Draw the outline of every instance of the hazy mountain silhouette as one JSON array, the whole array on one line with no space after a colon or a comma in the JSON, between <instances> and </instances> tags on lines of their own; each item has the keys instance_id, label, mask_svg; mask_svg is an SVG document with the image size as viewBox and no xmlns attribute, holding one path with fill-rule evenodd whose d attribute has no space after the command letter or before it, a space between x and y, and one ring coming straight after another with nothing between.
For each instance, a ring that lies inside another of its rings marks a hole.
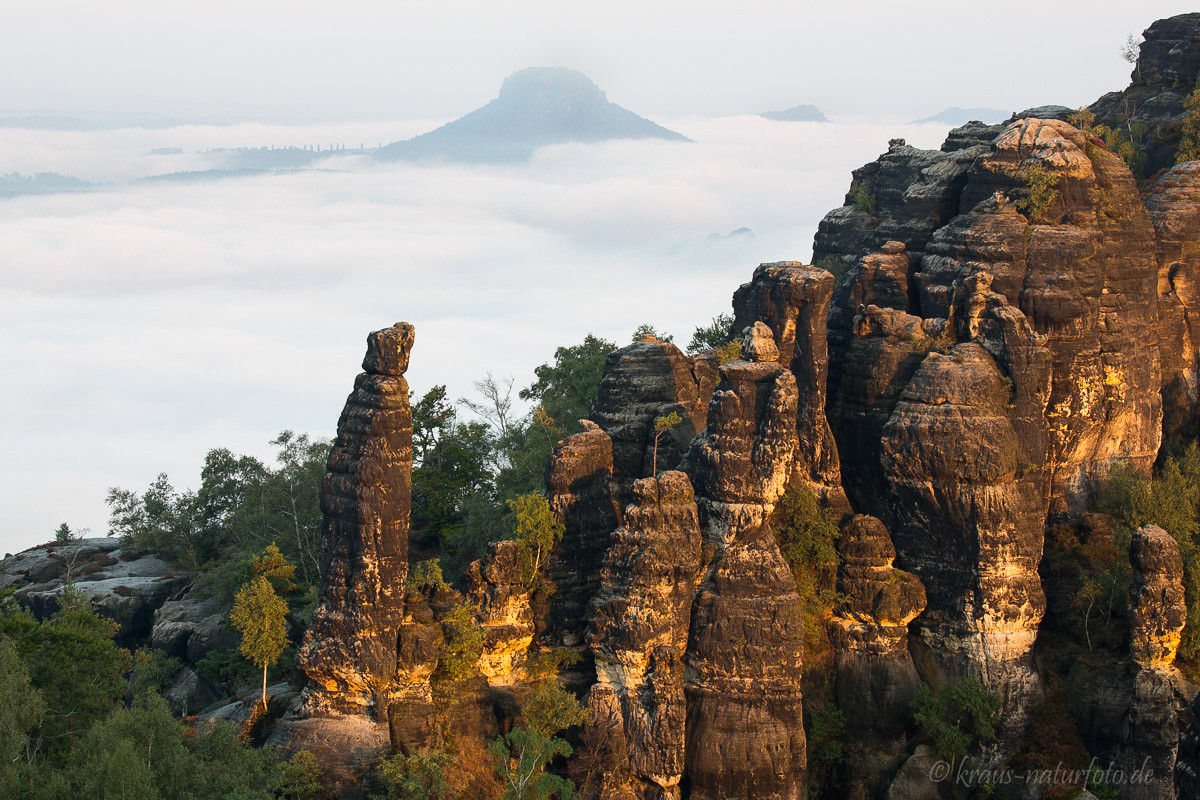
<instances>
[{"instance_id":1,"label":"hazy mountain silhouette","mask_svg":"<svg viewBox=\"0 0 1200 800\"><path fill-rule=\"evenodd\" d=\"M1012 116L1011 112L992 108L968 108L952 107L943 110L932 116L916 120L911 124L931 123L935 122L959 126L971 121L979 121L990 124L1002 122L1008 119Z\"/></svg>"},{"instance_id":2,"label":"hazy mountain silhouette","mask_svg":"<svg viewBox=\"0 0 1200 800\"><path fill-rule=\"evenodd\" d=\"M796 105L786 110L780 111L765 112L759 115L764 118L776 121L805 121L828 122L827 118L819 108L812 104Z\"/></svg>"},{"instance_id":3,"label":"hazy mountain silhouette","mask_svg":"<svg viewBox=\"0 0 1200 800\"><path fill-rule=\"evenodd\" d=\"M609 101L603 91L584 74L565 68L529 68L511 75L503 82L498 97L482 107L437 129L405 141L392 143L377 151L377 157L386 160L419 159L441 159L472 162L508 162L525 160L540 146L568 142L596 142L613 139L633 139L656 138L689 142L687 137L658 125Z\"/></svg>"}]
</instances>

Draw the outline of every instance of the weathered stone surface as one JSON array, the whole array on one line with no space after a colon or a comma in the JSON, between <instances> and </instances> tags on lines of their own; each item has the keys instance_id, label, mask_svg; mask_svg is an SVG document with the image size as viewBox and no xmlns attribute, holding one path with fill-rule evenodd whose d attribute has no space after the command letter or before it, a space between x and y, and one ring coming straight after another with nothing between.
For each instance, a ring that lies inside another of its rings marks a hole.
<instances>
[{"instance_id":1,"label":"weathered stone surface","mask_svg":"<svg viewBox=\"0 0 1200 800\"><path fill-rule=\"evenodd\" d=\"M310 751L322 771L322 785L329 796L345 800L363 800L383 788L378 773L380 762L391 754L392 748L387 722L375 722L366 715L331 712L320 717L285 718L275 728L265 744L278 748L281 756L288 757L300 749Z\"/></svg>"},{"instance_id":2,"label":"weathered stone surface","mask_svg":"<svg viewBox=\"0 0 1200 800\"><path fill-rule=\"evenodd\" d=\"M1187 616L1183 584L1183 564L1178 544L1168 532L1157 526L1147 525L1134 532L1130 549L1131 574L1129 594L1130 634L1131 655L1137 663L1145 667L1169 665L1174 662Z\"/></svg>"},{"instance_id":3,"label":"weathered stone surface","mask_svg":"<svg viewBox=\"0 0 1200 800\"><path fill-rule=\"evenodd\" d=\"M1184 729L1180 736L1174 772L1177 800L1192 800L1200 795L1200 691L1193 695L1190 707L1192 721Z\"/></svg>"},{"instance_id":4,"label":"weathered stone surface","mask_svg":"<svg viewBox=\"0 0 1200 800\"><path fill-rule=\"evenodd\" d=\"M575 646L581 644L587 623L587 610L600 585L601 576L595 565L602 562L610 544L612 532L620 526L621 512L616 496L616 487L612 479L613 459L611 438L594 423L583 420L584 430L561 441L556 445L546 476L549 505L557 520L564 525L563 537L552 553L547 568L556 588L554 599L547 613L547 636L554 638L552 644Z\"/></svg>"},{"instance_id":5,"label":"weathered stone surface","mask_svg":"<svg viewBox=\"0 0 1200 800\"><path fill-rule=\"evenodd\" d=\"M485 634L484 648L478 666L490 685L510 685L520 681L524 674L524 666L535 629L531 605L532 592L523 574L520 544L514 541L502 541L491 545L485 561L473 563L467 577L469 595L477 610L477 618Z\"/></svg>"},{"instance_id":6,"label":"weathered stone surface","mask_svg":"<svg viewBox=\"0 0 1200 800\"><path fill-rule=\"evenodd\" d=\"M943 777L937 766L942 762L928 745L919 745L892 780L886 795L886 800L951 800L956 796L953 776Z\"/></svg>"},{"instance_id":7,"label":"weathered stone surface","mask_svg":"<svg viewBox=\"0 0 1200 800\"><path fill-rule=\"evenodd\" d=\"M115 538L88 538L66 544L50 543L13 555L0 563L0 589L14 589L14 599L41 620L59 611L63 592L69 582L99 615L115 621L119 626L116 641L124 647L137 647L150 637L155 611L188 584L188 576L155 555L125 553Z\"/></svg>"},{"instance_id":8,"label":"weathered stone surface","mask_svg":"<svg viewBox=\"0 0 1200 800\"><path fill-rule=\"evenodd\" d=\"M601 573L601 586L593 605L588 637L595 659L597 682L590 699L596 718L608 727L608 735L624 738L629 778L611 773L604 777L605 784L632 784L635 797L678 798L684 763L684 728L686 712L683 677L684 657L702 555L698 516L690 482L682 472L671 471L634 482L634 502L626 511L624 526L616 530Z\"/></svg>"},{"instance_id":9,"label":"weathered stone surface","mask_svg":"<svg viewBox=\"0 0 1200 800\"><path fill-rule=\"evenodd\" d=\"M1157 452L1160 436L1161 404L1157 341L1148 332L1157 329L1156 267L1153 229L1129 170L1117 156L1091 143L1070 124L1056 120L1023 119L1011 124L996 141L992 152L976 161L963 192L963 213L934 235L918 276L923 314L946 317L955 295L955 283L984 272L991 276L990 291L1003 296L1044 338L1052 358L1052 386L1043 428L1049 433L1044 467L1049 477L1048 491L1057 508L1082 510L1090 489L1115 464L1126 463L1148 470ZM1058 198L1043 220L1029 220L1009 200L1023 196L1025 174L1036 165L1058 176Z\"/></svg>"},{"instance_id":10,"label":"weathered stone surface","mask_svg":"<svg viewBox=\"0 0 1200 800\"><path fill-rule=\"evenodd\" d=\"M627 501L632 480L648 476L653 459L655 421L672 413L678 413L683 421L661 437L657 449L657 469L662 470L675 469L695 434L703 428L708 399L705 393L712 385L711 367L705 358L686 356L674 345L648 335L641 340L609 355L591 418L612 439L614 479L617 483L622 501Z\"/></svg>"},{"instance_id":11,"label":"weathered stone surface","mask_svg":"<svg viewBox=\"0 0 1200 800\"><path fill-rule=\"evenodd\" d=\"M795 579L770 532L769 517L792 472L796 441L797 393L794 375L775 362L734 361L720 367L721 381L710 402L706 432L694 442L685 463L696 491L707 564L693 607L686 670L687 707L685 776L692 800L724 800L732 796L764 800L796 800L804 796L805 742L802 721L801 664L804 630L801 598L796 594Z\"/></svg>"},{"instance_id":12,"label":"weathered stone surface","mask_svg":"<svg viewBox=\"0 0 1200 800\"><path fill-rule=\"evenodd\" d=\"M899 737L909 722L909 709L920 681L908 650L908 624L924 610L926 603L925 589L916 576L892 566L897 555L886 527L875 517L856 515L844 525L836 546L840 557L836 591L846 600L836 608L828 627L836 652L836 702L850 726L858 732L868 731L885 740Z\"/></svg>"},{"instance_id":13,"label":"weathered stone surface","mask_svg":"<svg viewBox=\"0 0 1200 800\"><path fill-rule=\"evenodd\" d=\"M171 685L163 691L162 695L176 716L184 717L208 706L222 696L217 688L198 674L193 668L186 666L179 671Z\"/></svg>"},{"instance_id":14,"label":"weathered stone surface","mask_svg":"<svg viewBox=\"0 0 1200 800\"><path fill-rule=\"evenodd\" d=\"M761 800L799 800L803 797L806 760L802 710L801 678L804 629L801 598L796 594L794 578L770 533L761 529L756 537L751 531L726 549L702 583L692 615L691 636L688 648L687 695L688 700L686 768L692 800L724 800L733 796Z\"/></svg>"},{"instance_id":15,"label":"weathered stone surface","mask_svg":"<svg viewBox=\"0 0 1200 800\"><path fill-rule=\"evenodd\" d=\"M1164 437L1195 438L1200 432L1200 291L1200 187L1200 162L1186 162L1170 169L1151 185L1143 198L1155 229L1158 272L1158 342L1162 376L1163 426Z\"/></svg>"},{"instance_id":16,"label":"weathered stone surface","mask_svg":"<svg viewBox=\"0 0 1200 800\"><path fill-rule=\"evenodd\" d=\"M735 331L763 325L772 333L777 354L773 360L769 352L745 351L743 356L752 361L777 361L792 373L797 385L797 445L795 449L792 479L805 484L825 503L841 511L849 511L849 506L842 489L838 451L825 413L828 370L826 323L834 280L827 271L793 262L760 264L749 283L744 284L734 293Z\"/></svg>"},{"instance_id":17,"label":"weathered stone surface","mask_svg":"<svg viewBox=\"0 0 1200 800\"><path fill-rule=\"evenodd\" d=\"M1151 175L1174 164L1182 130L1182 120L1186 113L1184 103L1195 87L1200 70L1200 14L1188 13L1156 21L1144 31L1138 59L1131 75L1131 84L1126 90L1105 94L1090 107L1100 122L1117 129L1140 126L1146 127L1141 143L1147 157L1146 174Z\"/></svg>"},{"instance_id":18,"label":"weathered stone surface","mask_svg":"<svg viewBox=\"0 0 1200 800\"><path fill-rule=\"evenodd\" d=\"M1073 720L1088 750L1097 760L1100 766L1114 774L1119 770L1125 777L1119 788L1122 798L1133 800L1174 800L1176 793L1173 776L1181 734L1192 718L1187 702L1197 691L1174 668L1160 667L1143 668L1129 661L1092 668L1077 660L1070 673L1067 683ZM1136 774L1143 777L1136 781L1129 778Z\"/></svg>"},{"instance_id":19,"label":"weathered stone surface","mask_svg":"<svg viewBox=\"0 0 1200 800\"><path fill-rule=\"evenodd\" d=\"M219 597L201 599L187 598L165 602L155 613L150 638L151 645L162 650L172 657L185 658L195 663L213 649L227 649L237 644L237 634L228 629L229 636L214 642L208 631L213 626L219 630L226 611ZM203 626L206 630L197 636L197 630ZM197 640L193 646L192 638Z\"/></svg>"},{"instance_id":20,"label":"weathered stone surface","mask_svg":"<svg viewBox=\"0 0 1200 800\"><path fill-rule=\"evenodd\" d=\"M1003 698L1002 725L1010 740L1022 731L1039 685L1030 654L1045 604L1037 569L1041 554L1044 516L1037 470L1022 474L1019 443L1008 412L1012 389L990 354L977 342L957 344L947 355L931 351L913 376L883 431L881 462L896 509L892 532L903 566L919 576L928 594L928 607L918 626L949 674L972 673Z\"/></svg>"},{"instance_id":21,"label":"weathered stone surface","mask_svg":"<svg viewBox=\"0 0 1200 800\"><path fill-rule=\"evenodd\" d=\"M855 320L855 336L845 352L844 379L829 407L829 420L836 437L844 488L854 508L889 521L894 513L887 500L888 490L880 462L880 446L883 431L903 391L933 345L936 329L918 317L897 310L868 306Z\"/></svg>"},{"instance_id":22,"label":"weathered stone surface","mask_svg":"<svg viewBox=\"0 0 1200 800\"><path fill-rule=\"evenodd\" d=\"M403 620L403 602L407 572L407 539L411 505L412 427L408 385L403 376L414 337L412 325L399 322L391 328L371 333L361 373L342 413L322 490L324 519L320 602L299 654L299 663L310 679L306 708L310 714L336 710L370 713L377 720L383 719L397 666L397 636Z\"/></svg>"}]
</instances>

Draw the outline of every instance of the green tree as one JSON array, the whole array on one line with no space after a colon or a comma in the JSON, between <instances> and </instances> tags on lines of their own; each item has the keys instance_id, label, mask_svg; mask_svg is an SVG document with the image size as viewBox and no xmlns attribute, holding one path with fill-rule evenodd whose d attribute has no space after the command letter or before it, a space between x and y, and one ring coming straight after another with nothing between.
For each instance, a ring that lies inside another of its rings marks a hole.
<instances>
[{"instance_id":1,"label":"green tree","mask_svg":"<svg viewBox=\"0 0 1200 800\"><path fill-rule=\"evenodd\" d=\"M672 428L682 423L683 419L677 412L672 411L671 413L663 417L658 418L654 424L654 436L652 458L652 476L657 475L657 450L661 436Z\"/></svg>"},{"instance_id":2,"label":"green tree","mask_svg":"<svg viewBox=\"0 0 1200 800\"><path fill-rule=\"evenodd\" d=\"M1061 176L1057 173L1050 171L1040 164L1032 164L1026 168L1021 179L1024 186L1023 194L1015 203L1016 208L1035 222L1045 221L1046 215L1058 200L1060 196L1058 188Z\"/></svg>"},{"instance_id":3,"label":"green tree","mask_svg":"<svg viewBox=\"0 0 1200 800\"><path fill-rule=\"evenodd\" d=\"M566 436L579 430L578 419L587 417L596 398L608 355L618 348L612 343L589 333L579 345L556 348L553 363L541 365L534 370L537 381L519 392L520 399L535 401L554 424L561 425Z\"/></svg>"},{"instance_id":4,"label":"green tree","mask_svg":"<svg viewBox=\"0 0 1200 800\"><path fill-rule=\"evenodd\" d=\"M485 635L475 620L472 605L464 602L455 606L442 618L441 623L444 638L435 675L438 680L453 682L472 674L479 659L485 643Z\"/></svg>"},{"instance_id":5,"label":"green tree","mask_svg":"<svg viewBox=\"0 0 1200 800\"><path fill-rule=\"evenodd\" d=\"M0 793L12 797L18 796L17 787L22 768L34 763L34 733L45 713L45 706L41 694L32 684L28 670L13 643L6 637L0 635Z\"/></svg>"},{"instance_id":6,"label":"green tree","mask_svg":"<svg viewBox=\"0 0 1200 800\"><path fill-rule=\"evenodd\" d=\"M915 721L937 754L944 759L953 760L965 756L971 747L992 740L995 736L1000 704L999 697L988 691L981 682L972 677L963 677L935 692L926 684L920 685L911 707Z\"/></svg>"},{"instance_id":7,"label":"green tree","mask_svg":"<svg viewBox=\"0 0 1200 800\"><path fill-rule=\"evenodd\" d=\"M68 544L77 539L78 535L74 533L65 521L55 530L54 539L55 543L60 544Z\"/></svg>"},{"instance_id":8,"label":"green tree","mask_svg":"<svg viewBox=\"0 0 1200 800\"><path fill-rule=\"evenodd\" d=\"M732 328L734 321L732 314L722 313L712 319L709 325L696 327L687 348L687 354L695 354L703 351L715 349L730 341L733 336Z\"/></svg>"},{"instance_id":9,"label":"green tree","mask_svg":"<svg viewBox=\"0 0 1200 800\"><path fill-rule=\"evenodd\" d=\"M1186 115L1184 118L1180 141L1176 156L1176 163L1182 163L1187 161L1200 160L1200 85L1185 100Z\"/></svg>"},{"instance_id":10,"label":"green tree","mask_svg":"<svg viewBox=\"0 0 1200 800\"><path fill-rule=\"evenodd\" d=\"M191 492L178 493L165 473L160 473L144 494L139 495L135 492L114 487L109 489L106 500L110 509L109 534L119 536L124 549L157 553L192 568L201 560L197 548L194 510L196 498Z\"/></svg>"},{"instance_id":11,"label":"green tree","mask_svg":"<svg viewBox=\"0 0 1200 800\"><path fill-rule=\"evenodd\" d=\"M233 626L242 636L240 651L251 662L262 669L262 696L263 708L267 708L267 669L279 659L288 645L286 621L287 603L277 595L269 580L261 575L254 578L237 593L230 614L230 620Z\"/></svg>"},{"instance_id":12,"label":"green tree","mask_svg":"<svg viewBox=\"0 0 1200 800\"><path fill-rule=\"evenodd\" d=\"M787 489L777 505L772 520L772 526L782 554L789 565L797 583L797 590L803 601L806 629L810 636L819 630L818 621L829 613L838 600L835 588L836 572L839 560L835 544L840 532L835 514L822 507L812 491L796 483Z\"/></svg>"},{"instance_id":13,"label":"green tree","mask_svg":"<svg viewBox=\"0 0 1200 800\"><path fill-rule=\"evenodd\" d=\"M450 774L455 762L454 755L441 751L433 751L428 753L408 756L398 755L384 761L382 767L383 777L389 789L388 797L397 800L453 800L458 795L455 787L450 783Z\"/></svg>"},{"instance_id":14,"label":"green tree","mask_svg":"<svg viewBox=\"0 0 1200 800\"><path fill-rule=\"evenodd\" d=\"M545 682L538 686L522 710L523 723L507 734L496 739L490 751L499 763L498 772L504 783L506 800L545 800L552 797L561 800L572 800L576 795L574 782L546 771L552 759L569 757L574 750L567 741L556 734L587 721L587 712L573 695L565 691L557 680Z\"/></svg>"},{"instance_id":15,"label":"green tree","mask_svg":"<svg viewBox=\"0 0 1200 800\"><path fill-rule=\"evenodd\" d=\"M27 668L31 684L42 695L45 711L33 736L31 748L38 758L60 763L73 743L97 721L105 717L127 689L126 674L129 670L131 658L129 651L120 648L113 641L118 629L115 622L99 617L81 594L69 589L61 594L59 611L41 623L27 612L9 605L0 609L0 637L7 637Z\"/></svg>"},{"instance_id":16,"label":"green tree","mask_svg":"<svg viewBox=\"0 0 1200 800\"><path fill-rule=\"evenodd\" d=\"M252 560L249 567L249 577L254 578L261 576L267 579L276 593L282 596L290 596L299 592L299 588L293 580L297 567L289 562L273 541L261 554Z\"/></svg>"},{"instance_id":17,"label":"green tree","mask_svg":"<svg viewBox=\"0 0 1200 800\"><path fill-rule=\"evenodd\" d=\"M652 325L648 323L643 323L636 328L631 338L631 343L638 343L646 336L652 336L659 341L669 343L673 343L673 336L664 332L660 332Z\"/></svg>"},{"instance_id":18,"label":"green tree","mask_svg":"<svg viewBox=\"0 0 1200 800\"><path fill-rule=\"evenodd\" d=\"M410 566L408 581L408 586L417 590L425 589L439 591L445 591L450 588L446 582L438 559L427 559L415 563Z\"/></svg>"},{"instance_id":19,"label":"green tree","mask_svg":"<svg viewBox=\"0 0 1200 800\"><path fill-rule=\"evenodd\" d=\"M565 526L557 520L550 508L546 498L542 493L535 492L521 495L506 502L516 517L515 538L520 545L524 559L523 572L527 585L532 585L536 582L543 559L562 537L565 531Z\"/></svg>"},{"instance_id":20,"label":"green tree","mask_svg":"<svg viewBox=\"0 0 1200 800\"><path fill-rule=\"evenodd\" d=\"M309 750L301 749L296 752L286 761L281 764L273 782L273 790L280 800L324 800L327 796L323 771L315 757Z\"/></svg>"}]
</instances>

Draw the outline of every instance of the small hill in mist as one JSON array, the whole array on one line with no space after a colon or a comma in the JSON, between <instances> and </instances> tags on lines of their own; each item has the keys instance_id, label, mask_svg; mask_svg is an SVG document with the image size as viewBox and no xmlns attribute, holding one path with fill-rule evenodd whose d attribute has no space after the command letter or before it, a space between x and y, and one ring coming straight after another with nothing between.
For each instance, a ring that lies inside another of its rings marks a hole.
<instances>
[{"instance_id":1,"label":"small hill in mist","mask_svg":"<svg viewBox=\"0 0 1200 800\"><path fill-rule=\"evenodd\" d=\"M991 108L970 108L950 107L928 117L916 120L911 124L936 123L942 123L956 126L960 126L971 121L978 121L990 124L994 124L1008 120L1012 115L1010 111Z\"/></svg>"},{"instance_id":2,"label":"small hill in mist","mask_svg":"<svg viewBox=\"0 0 1200 800\"><path fill-rule=\"evenodd\" d=\"M782 111L763 112L760 116L767 119L777 121L806 121L825 122L829 121L820 109L814 105L804 103Z\"/></svg>"},{"instance_id":3,"label":"small hill in mist","mask_svg":"<svg viewBox=\"0 0 1200 800\"><path fill-rule=\"evenodd\" d=\"M537 147L556 143L655 138L688 142L687 137L661 126L609 101L604 91L582 73L564 68L529 68L511 75L503 82L498 97L479 109L441 127L411 139L390 144L377 151L377 157L384 160L437 159L472 162L509 162L527 160Z\"/></svg>"}]
</instances>

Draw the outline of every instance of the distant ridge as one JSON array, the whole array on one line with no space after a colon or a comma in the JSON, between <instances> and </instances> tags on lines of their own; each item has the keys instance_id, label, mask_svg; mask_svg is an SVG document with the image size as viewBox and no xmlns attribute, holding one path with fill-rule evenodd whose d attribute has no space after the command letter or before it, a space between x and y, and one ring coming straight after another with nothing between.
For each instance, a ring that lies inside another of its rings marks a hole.
<instances>
[{"instance_id":1,"label":"distant ridge","mask_svg":"<svg viewBox=\"0 0 1200 800\"><path fill-rule=\"evenodd\" d=\"M910 124L941 123L959 126L971 121L978 121L991 124L1005 121L1012 117L1012 112L991 108L969 108L951 107L926 118L915 120Z\"/></svg>"},{"instance_id":2,"label":"distant ridge","mask_svg":"<svg viewBox=\"0 0 1200 800\"><path fill-rule=\"evenodd\" d=\"M527 160L538 147L556 143L655 138L690 142L684 135L667 129L609 101L603 91L582 73L566 68L528 68L511 75L503 82L498 97L486 105L434 130L411 139L387 145L377 151L377 157L384 160L440 159L470 162L510 162Z\"/></svg>"},{"instance_id":3,"label":"distant ridge","mask_svg":"<svg viewBox=\"0 0 1200 800\"><path fill-rule=\"evenodd\" d=\"M804 103L782 111L763 112L760 116L767 119L777 121L806 121L825 122L829 121L820 109L814 105Z\"/></svg>"}]
</instances>

